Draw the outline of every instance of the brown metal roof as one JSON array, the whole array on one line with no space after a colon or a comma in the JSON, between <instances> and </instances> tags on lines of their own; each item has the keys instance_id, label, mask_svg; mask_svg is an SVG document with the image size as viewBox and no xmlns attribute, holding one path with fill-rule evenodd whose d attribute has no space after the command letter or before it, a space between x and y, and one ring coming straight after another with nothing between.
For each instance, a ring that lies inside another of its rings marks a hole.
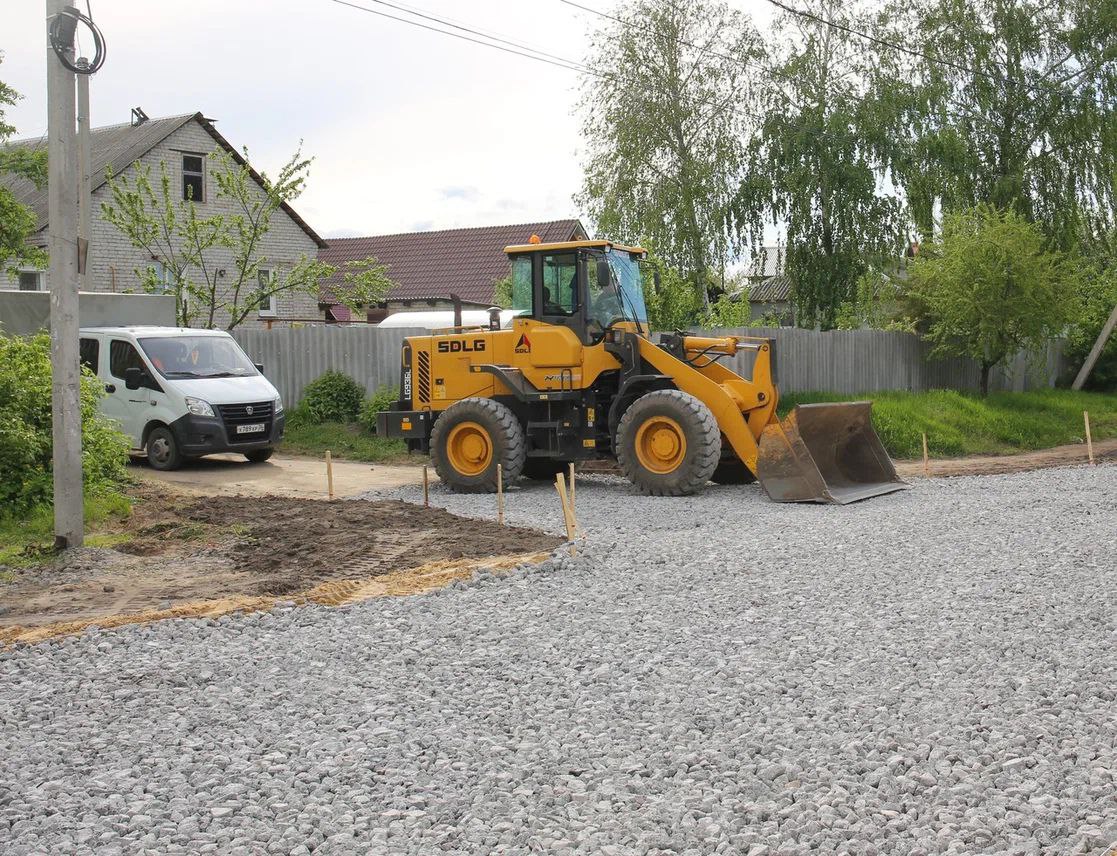
<instances>
[{"instance_id":1,"label":"brown metal roof","mask_svg":"<svg viewBox=\"0 0 1117 856\"><path fill-rule=\"evenodd\" d=\"M231 155L238 164L246 165L255 180L262 183L262 179L243 157L215 128L212 121L199 112L169 117L150 119L138 125L127 123L90 129L90 138L92 167L91 178L93 192L106 183L106 168L110 168L115 175L121 173L162 141L191 121L198 121L214 140ZM48 226L48 193L46 185L40 188L27 179L4 174L0 181L11 190L18 201L32 209L37 218L39 232ZM326 246L325 241L285 202L280 206L320 248ZM9 146L38 150L46 147L48 139L44 136L10 142Z\"/></svg>"},{"instance_id":2,"label":"brown metal roof","mask_svg":"<svg viewBox=\"0 0 1117 856\"><path fill-rule=\"evenodd\" d=\"M509 262L503 251L506 246L526 243L534 233L545 243L586 238L585 230L577 219L544 222L397 234L392 235L330 239L326 248L319 251L319 260L338 267L338 272L321 284L320 303L331 304L335 302L331 288L342 283L343 263L374 256L380 264L388 265L387 275L397 284L386 296L390 300L419 300L445 298L451 293L457 293L464 302L487 305L493 303L495 282L509 275Z\"/></svg>"}]
</instances>

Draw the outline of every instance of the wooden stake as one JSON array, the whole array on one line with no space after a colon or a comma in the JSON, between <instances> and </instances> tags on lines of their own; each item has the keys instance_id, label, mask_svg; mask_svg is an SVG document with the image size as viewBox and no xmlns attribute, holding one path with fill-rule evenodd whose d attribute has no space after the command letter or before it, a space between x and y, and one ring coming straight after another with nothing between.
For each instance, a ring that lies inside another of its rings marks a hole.
<instances>
[{"instance_id":1,"label":"wooden stake","mask_svg":"<svg viewBox=\"0 0 1117 856\"><path fill-rule=\"evenodd\" d=\"M923 465L924 477L930 477L929 465L928 444L926 432L925 431L922 435Z\"/></svg>"},{"instance_id":2,"label":"wooden stake","mask_svg":"<svg viewBox=\"0 0 1117 856\"><path fill-rule=\"evenodd\" d=\"M429 508L429 483L428 466L424 465L422 469L423 479L423 488L424 506Z\"/></svg>"},{"instance_id":3,"label":"wooden stake","mask_svg":"<svg viewBox=\"0 0 1117 856\"><path fill-rule=\"evenodd\" d=\"M328 495L330 500L334 499L334 487L332 465L332 458L330 449L325 451L325 458L328 487Z\"/></svg>"},{"instance_id":4,"label":"wooden stake","mask_svg":"<svg viewBox=\"0 0 1117 856\"><path fill-rule=\"evenodd\" d=\"M556 477L556 490L558 491L562 508L568 541L573 541L575 530L575 522L570 508L569 499L566 489L565 478L562 472L559 472Z\"/></svg>"},{"instance_id":5,"label":"wooden stake","mask_svg":"<svg viewBox=\"0 0 1117 856\"><path fill-rule=\"evenodd\" d=\"M569 493L571 516L576 519L576 507L575 498L576 494L575 481L575 466L574 462L569 462Z\"/></svg>"},{"instance_id":6,"label":"wooden stake","mask_svg":"<svg viewBox=\"0 0 1117 856\"><path fill-rule=\"evenodd\" d=\"M1088 411L1084 411L1084 420L1089 464L1093 465L1095 462L1092 444L1092 440L1089 417Z\"/></svg>"},{"instance_id":7,"label":"wooden stake","mask_svg":"<svg viewBox=\"0 0 1117 856\"><path fill-rule=\"evenodd\" d=\"M504 505L503 488L502 465L498 463L497 468L497 521L499 525L504 525Z\"/></svg>"}]
</instances>

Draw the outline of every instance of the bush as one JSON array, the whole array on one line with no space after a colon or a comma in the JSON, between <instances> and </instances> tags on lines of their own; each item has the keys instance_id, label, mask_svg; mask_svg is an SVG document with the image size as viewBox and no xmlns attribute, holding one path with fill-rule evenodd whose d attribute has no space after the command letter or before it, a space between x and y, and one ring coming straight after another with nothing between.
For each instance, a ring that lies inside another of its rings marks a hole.
<instances>
[{"instance_id":1,"label":"bush","mask_svg":"<svg viewBox=\"0 0 1117 856\"><path fill-rule=\"evenodd\" d=\"M1080 322L1071 329L1067 338L1065 357L1067 364L1067 377L1063 379L1068 386L1074 380L1093 347L1100 332L1117 302L1117 262L1110 268L1091 272L1083 296L1083 313ZM1117 392L1117 333L1113 333L1104 347L1085 385L1085 389L1106 392Z\"/></svg>"},{"instance_id":2,"label":"bush","mask_svg":"<svg viewBox=\"0 0 1117 856\"><path fill-rule=\"evenodd\" d=\"M52 386L49 337L44 333L33 337L0 337L0 506L7 514L22 515L35 506L50 503L53 494L52 473ZM87 495L110 493L124 481L129 441L99 412L97 401L104 394L102 384L84 368L80 392L84 489Z\"/></svg>"},{"instance_id":3,"label":"bush","mask_svg":"<svg viewBox=\"0 0 1117 856\"><path fill-rule=\"evenodd\" d=\"M306 387L303 398L297 409L300 412L296 419L303 417L314 423L333 422L353 422L357 419L365 394L364 388L352 378L340 372L331 370L326 372Z\"/></svg>"},{"instance_id":4,"label":"bush","mask_svg":"<svg viewBox=\"0 0 1117 856\"><path fill-rule=\"evenodd\" d=\"M396 386L383 385L364 401L361 407L358 421L364 429L371 433L376 433L376 424L377 414L392 407L398 401L399 391Z\"/></svg>"}]
</instances>

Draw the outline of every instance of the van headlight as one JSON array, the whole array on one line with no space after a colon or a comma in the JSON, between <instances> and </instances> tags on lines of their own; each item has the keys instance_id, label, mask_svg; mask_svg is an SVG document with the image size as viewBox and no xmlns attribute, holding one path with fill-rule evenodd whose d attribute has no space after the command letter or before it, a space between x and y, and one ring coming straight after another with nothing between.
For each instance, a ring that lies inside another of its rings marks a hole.
<instances>
[{"instance_id":1,"label":"van headlight","mask_svg":"<svg viewBox=\"0 0 1117 856\"><path fill-rule=\"evenodd\" d=\"M278 415L284 412L284 406L283 401L281 397L276 397L274 404L274 414Z\"/></svg>"},{"instance_id":2,"label":"van headlight","mask_svg":"<svg viewBox=\"0 0 1117 856\"><path fill-rule=\"evenodd\" d=\"M188 396L184 399L188 411L194 415L209 417L214 417L215 414L210 404L204 400Z\"/></svg>"}]
</instances>

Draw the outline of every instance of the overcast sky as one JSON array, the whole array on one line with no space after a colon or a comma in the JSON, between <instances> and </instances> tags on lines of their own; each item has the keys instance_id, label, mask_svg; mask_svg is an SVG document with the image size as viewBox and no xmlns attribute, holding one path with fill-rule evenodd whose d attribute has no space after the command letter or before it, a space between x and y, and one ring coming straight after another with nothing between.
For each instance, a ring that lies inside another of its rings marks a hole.
<instances>
[{"instance_id":1,"label":"overcast sky","mask_svg":"<svg viewBox=\"0 0 1117 856\"><path fill-rule=\"evenodd\" d=\"M107 62L90 84L93 126L127 122L131 106L141 106L151 118L202 110L235 147L247 146L255 166L274 171L303 140L304 152L315 157L308 187L294 207L324 236L358 235L558 219L582 215L572 198L581 182L577 74L376 16L326 0L142 0L93 0L92 11L108 45ZM604 21L556 0L391 0L575 60L583 59L587 31ZM0 0L0 78L25 96L7 116L21 138L46 132L44 0ZM734 6L769 17L764 0L734 0ZM585 6L612 11L612 0L578 0ZM367 0L353 2L392 14L402 14Z\"/></svg>"}]
</instances>

